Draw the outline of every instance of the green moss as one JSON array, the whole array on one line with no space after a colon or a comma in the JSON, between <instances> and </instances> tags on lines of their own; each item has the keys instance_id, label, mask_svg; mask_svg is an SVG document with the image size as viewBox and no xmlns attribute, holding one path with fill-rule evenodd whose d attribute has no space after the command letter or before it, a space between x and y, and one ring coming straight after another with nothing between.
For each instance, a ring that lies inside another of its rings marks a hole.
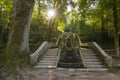
<instances>
[{"instance_id":1,"label":"green moss","mask_svg":"<svg viewBox=\"0 0 120 80\"><path fill-rule=\"evenodd\" d=\"M2 68L5 64L3 63L5 63L3 55L0 55L0 68Z\"/></svg>"},{"instance_id":2,"label":"green moss","mask_svg":"<svg viewBox=\"0 0 120 80\"><path fill-rule=\"evenodd\" d=\"M74 54L72 53L71 55L67 55L67 51L63 49L61 52L60 59L58 63L58 67L69 68L83 68L84 66L82 62L78 51L74 51L73 50Z\"/></svg>"}]
</instances>

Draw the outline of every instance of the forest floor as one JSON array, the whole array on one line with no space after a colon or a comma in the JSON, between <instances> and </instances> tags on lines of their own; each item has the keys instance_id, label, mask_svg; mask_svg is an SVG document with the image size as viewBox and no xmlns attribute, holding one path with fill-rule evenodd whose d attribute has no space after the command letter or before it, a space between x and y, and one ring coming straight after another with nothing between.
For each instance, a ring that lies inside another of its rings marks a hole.
<instances>
[{"instance_id":1,"label":"forest floor","mask_svg":"<svg viewBox=\"0 0 120 80\"><path fill-rule=\"evenodd\" d=\"M25 70L20 70L18 71L19 75L19 76L15 74L17 76L14 76L11 74L5 71L1 73L0 74L0 80L120 80L120 69L117 69L112 72L110 71L79 71L67 69L66 70L54 69L23 69ZM13 78L16 77L15 79Z\"/></svg>"},{"instance_id":2,"label":"forest floor","mask_svg":"<svg viewBox=\"0 0 120 80\"><path fill-rule=\"evenodd\" d=\"M120 67L120 58L118 58L114 57L113 59L112 57L113 64L111 65L118 67Z\"/></svg>"}]
</instances>

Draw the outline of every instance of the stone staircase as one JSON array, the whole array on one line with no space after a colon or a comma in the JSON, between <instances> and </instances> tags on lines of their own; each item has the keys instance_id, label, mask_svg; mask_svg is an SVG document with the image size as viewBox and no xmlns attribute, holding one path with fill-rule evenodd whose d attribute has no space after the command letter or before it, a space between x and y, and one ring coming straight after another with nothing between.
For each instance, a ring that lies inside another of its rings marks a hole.
<instances>
[{"instance_id":1,"label":"stone staircase","mask_svg":"<svg viewBox=\"0 0 120 80\"><path fill-rule=\"evenodd\" d=\"M100 70L104 71L102 70L107 70L109 69L105 68L105 66L102 61L92 49L88 48L81 48L81 52L85 63L86 64L86 68L82 68L79 70L86 70L90 71L88 70L93 71L102 71ZM39 63L34 67L37 68L48 68L52 69L57 68L58 59L59 57L59 52L58 54L59 50L58 52L59 49L58 48L54 48L52 49L48 49L43 55L43 56L39 61ZM80 69L75 69L78 70Z\"/></svg>"},{"instance_id":2,"label":"stone staircase","mask_svg":"<svg viewBox=\"0 0 120 80\"><path fill-rule=\"evenodd\" d=\"M58 53L58 48L54 48L52 49L48 49L43 55L43 56L39 61L39 63L34 67L37 68L57 68L58 56L59 56Z\"/></svg>"},{"instance_id":3,"label":"stone staircase","mask_svg":"<svg viewBox=\"0 0 120 80\"><path fill-rule=\"evenodd\" d=\"M86 65L86 69L91 70L108 70L105 68L105 64L104 66L103 63L101 60L93 50L89 48L82 48L81 50L83 57L84 60Z\"/></svg>"}]
</instances>

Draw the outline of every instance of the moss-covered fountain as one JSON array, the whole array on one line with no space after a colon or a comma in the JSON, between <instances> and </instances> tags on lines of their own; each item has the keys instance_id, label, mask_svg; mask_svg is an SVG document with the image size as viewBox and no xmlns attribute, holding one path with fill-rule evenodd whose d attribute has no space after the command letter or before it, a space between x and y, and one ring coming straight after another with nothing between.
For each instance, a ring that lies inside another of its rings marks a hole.
<instances>
[{"instance_id":1,"label":"moss-covered fountain","mask_svg":"<svg viewBox=\"0 0 120 80\"><path fill-rule=\"evenodd\" d=\"M67 68L83 68L84 66L82 60L82 58L80 48L80 42L81 44L79 37L75 34L71 32L66 32L64 33L60 36L59 37L56 44L59 46L60 50L60 57L58 63L57 67L58 65L58 67Z\"/></svg>"}]
</instances>

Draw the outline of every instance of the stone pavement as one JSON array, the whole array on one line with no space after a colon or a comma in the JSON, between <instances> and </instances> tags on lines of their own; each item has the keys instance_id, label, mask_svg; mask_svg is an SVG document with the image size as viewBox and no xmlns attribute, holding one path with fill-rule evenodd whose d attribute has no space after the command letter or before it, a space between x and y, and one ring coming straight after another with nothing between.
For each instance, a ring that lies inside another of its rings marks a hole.
<instances>
[{"instance_id":1,"label":"stone pavement","mask_svg":"<svg viewBox=\"0 0 120 80\"><path fill-rule=\"evenodd\" d=\"M21 71L20 74L22 74L23 78L22 80L120 80L120 70L114 71L116 72L102 71L79 71L65 70L51 69L35 69L37 70L25 71Z\"/></svg>"},{"instance_id":2,"label":"stone pavement","mask_svg":"<svg viewBox=\"0 0 120 80\"><path fill-rule=\"evenodd\" d=\"M17 76L14 76L9 73L2 72L4 73L1 74L0 72L0 80L120 80L120 69L118 70L113 71L115 72L105 71L82 71L78 70L80 71L69 70L65 69L67 70L50 69L31 69L33 70L27 69L23 69L25 70L19 70L19 76L15 75ZM15 77L17 78L14 78Z\"/></svg>"}]
</instances>

